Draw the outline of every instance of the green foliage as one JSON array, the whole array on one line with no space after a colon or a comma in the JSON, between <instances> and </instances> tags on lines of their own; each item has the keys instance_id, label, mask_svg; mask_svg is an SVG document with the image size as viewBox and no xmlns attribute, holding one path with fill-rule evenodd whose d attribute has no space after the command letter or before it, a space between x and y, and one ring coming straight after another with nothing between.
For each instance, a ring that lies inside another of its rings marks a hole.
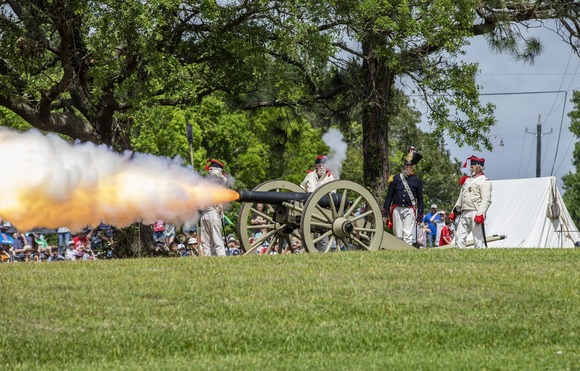
<instances>
[{"instance_id":1,"label":"green foliage","mask_svg":"<svg viewBox=\"0 0 580 371\"><path fill-rule=\"evenodd\" d=\"M580 255L571 249L519 249L435 250L429 251L354 253L232 257L219 259L191 258L137 259L85 262L0 264L3 287L2 298L10 313L0 326L0 362L3 369L42 370L114 369L210 369L263 370L314 369L345 370L430 369L463 370L468 364L471 369L575 369L579 362L580 295L578 290Z\"/></svg>"},{"instance_id":2,"label":"green foliage","mask_svg":"<svg viewBox=\"0 0 580 371\"><path fill-rule=\"evenodd\" d=\"M491 142L481 133L489 133L490 127L496 124L493 114L495 106L489 103L484 106L479 101L479 88L475 81L477 70L477 64L468 64L458 65L452 64L447 66L447 73L442 75L440 69L432 69L423 81L424 86L433 91L450 91L454 93L434 96L430 105L431 109L429 123L434 127L434 135L441 135L445 133L455 142L461 145L465 142L477 149L483 145L487 150L491 149Z\"/></svg>"},{"instance_id":3,"label":"green foliage","mask_svg":"<svg viewBox=\"0 0 580 371\"><path fill-rule=\"evenodd\" d=\"M188 122L192 124L194 137L193 144L195 169L203 174L207 159L215 158L226 163L226 170L235 180L235 189L251 189L265 181L275 179L285 179L299 184L305 175L305 171L311 167L317 154L328 151L321 139L323 131L314 129L310 123L298 117L288 114L285 109L266 109L254 114L247 112L232 112L221 99L215 96L205 98L200 105L184 109L169 107L144 108L132 117L134 123L132 141L135 150L173 158L178 156L187 163L191 162L185 127Z\"/></svg>"},{"instance_id":4,"label":"green foliage","mask_svg":"<svg viewBox=\"0 0 580 371\"><path fill-rule=\"evenodd\" d=\"M432 2L380 2L369 0L361 3L356 9L347 26L366 47L367 57L377 58L377 64L387 66L387 70L395 76L409 75L429 105L429 114L434 124L442 130L470 142L477 142L466 122L472 125L486 127L493 122L491 107L482 107L479 102L474 76L475 66L460 62L461 48L468 43L468 37L472 36L472 26L476 17L475 11L477 2L472 0L462 1L451 0ZM460 114L450 115L449 107L455 107Z\"/></svg>"},{"instance_id":5,"label":"green foliage","mask_svg":"<svg viewBox=\"0 0 580 371\"><path fill-rule=\"evenodd\" d=\"M25 131L31 129L31 125L24 120L23 119L7 109L3 107L0 107L0 126L4 126L20 131Z\"/></svg>"},{"instance_id":6,"label":"green foliage","mask_svg":"<svg viewBox=\"0 0 580 371\"><path fill-rule=\"evenodd\" d=\"M576 169L575 173L568 173L562 177L564 193L563 198L572 218L576 223L577 227L580 227L580 146L580 142L576 142L573 153L573 163ZM574 104L574 109L569 114L570 119L571 117L570 131L576 138L580 138L580 91L574 91L572 101Z\"/></svg>"},{"instance_id":7,"label":"green foliage","mask_svg":"<svg viewBox=\"0 0 580 371\"><path fill-rule=\"evenodd\" d=\"M359 184L364 184L363 167L363 158L362 137L363 133L362 126L359 122L355 121L349 123L348 130L345 130L345 140L348 144L347 155L346 159L343 164L341 179L351 180Z\"/></svg>"},{"instance_id":8,"label":"green foliage","mask_svg":"<svg viewBox=\"0 0 580 371\"><path fill-rule=\"evenodd\" d=\"M424 204L438 203L440 210L451 209L455 202L460 189L459 183L460 171L460 165L457 160L451 158L449 151L445 149L443 137L437 133L426 133L419 129L420 113L411 108L409 99L400 92L396 96L397 108L397 116L391 121L391 146L395 149L389 161L393 164L391 175L395 174L401 170L402 161L410 146L414 146L422 155L423 159L416 167L416 172L423 182Z\"/></svg>"}]
</instances>

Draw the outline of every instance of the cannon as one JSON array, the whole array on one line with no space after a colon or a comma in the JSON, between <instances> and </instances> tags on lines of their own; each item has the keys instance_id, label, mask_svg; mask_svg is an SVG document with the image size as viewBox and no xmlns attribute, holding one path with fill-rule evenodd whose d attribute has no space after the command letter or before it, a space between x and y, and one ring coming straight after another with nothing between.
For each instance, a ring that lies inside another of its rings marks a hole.
<instances>
[{"instance_id":1,"label":"cannon","mask_svg":"<svg viewBox=\"0 0 580 371\"><path fill-rule=\"evenodd\" d=\"M238 191L241 205L238 220L238 228L240 243L246 254L254 252L259 248L266 248L266 254L275 248L281 249L288 248L292 249L292 239L299 239L303 248L312 253L360 250L377 250L382 248L397 249L414 249L384 231L381 210L375 198L368 190L354 182L343 180L337 180L324 184L312 193L307 193L296 184L281 180L275 180L260 184L251 191Z\"/></svg>"}]
</instances>

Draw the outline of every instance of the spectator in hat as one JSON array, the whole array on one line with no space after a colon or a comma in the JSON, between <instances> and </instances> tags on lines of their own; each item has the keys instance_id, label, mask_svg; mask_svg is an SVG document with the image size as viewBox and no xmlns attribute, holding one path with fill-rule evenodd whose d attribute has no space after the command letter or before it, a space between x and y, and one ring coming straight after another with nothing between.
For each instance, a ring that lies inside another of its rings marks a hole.
<instances>
[{"instance_id":1,"label":"spectator in hat","mask_svg":"<svg viewBox=\"0 0 580 371\"><path fill-rule=\"evenodd\" d=\"M15 261L23 261L27 262L30 261L30 257L32 252L32 248L30 245L26 244L21 247L14 247L14 244L13 246L10 250Z\"/></svg>"},{"instance_id":2,"label":"spectator in hat","mask_svg":"<svg viewBox=\"0 0 580 371\"><path fill-rule=\"evenodd\" d=\"M188 239L187 248L187 249L191 251L192 256L200 255L199 254L198 245L198 241L195 237L191 237Z\"/></svg>"},{"instance_id":3,"label":"spectator in hat","mask_svg":"<svg viewBox=\"0 0 580 371\"><path fill-rule=\"evenodd\" d=\"M463 184L458 198L452 212L448 217L452 220L458 218L456 234L456 246L460 248L465 248L467 236L473 232L474 248L483 248L485 243L484 226L486 213L491 204L492 184L484 174L484 167L485 159L472 156L464 162L464 167L468 166L466 161L470 161L470 172L471 176L467 178Z\"/></svg>"},{"instance_id":4,"label":"spectator in hat","mask_svg":"<svg viewBox=\"0 0 580 371\"><path fill-rule=\"evenodd\" d=\"M75 249L75 245L74 241L70 240L67 245L67 249L66 250L64 259L67 260L76 260L77 258L76 250Z\"/></svg>"},{"instance_id":5,"label":"spectator in hat","mask_svg":"<svg viewBox=\"0 0 580 371\"><path fill-rule=\"evenodd\" d=\"M189 238L193 238L192 237L197 239L198 233L197 226L194 225L189 228L187 232Z\"/></svg>"},{"instance_id":6,"label":"spectator in hat","mask_svg":"<svg viewBox=\"0 0 580 371\"><path fill-rule=\"evenodd\" d=\"M228 249L229 255L239 255L241 254L240 250L240 246L239 243L236 238L232 235L233 236L229 236L228 241Z\"/></svg>"},{"instance_id":7,"label":"spectator in hat","mask_svg":"<svg viewBox=\"0 0 580 371\"><path fill-rule=\"evenodd\" d=\"M198 230L196 226L192 226L188 231L187 238L188 236L188 245L189 243L189 242L192 238L195 239L196 243L200 242L199 241L198 234ZM197 245L196 247L196 253L200 253L200 251L197 251Z\"/></svg>"},{"instance_id":8,"label":"spectator in hat","mask_svg":"<svg viewBox=\"0 0 580 371\"><path fill-rule=\"evenodd\" d=\"M383 219L387 226L392 226L393 232L396 237L411 245L415 244L418 234L418 226L423 220L423 188L421 180L415 173L415 165L423 158L412 146L403 162L402 172L393 176L389 184L387 193L383 207Z\"/></svg>"},{"instance_id":9,"label":"spectator in hat","mask_svg":"<svg viewBox=\"0 0 580 371\"><path fill-rule=\"evenodd\" d=\"M201 225L200 237L204 256L226 256L226 251L223 236L223 205L219 204L207 207L203 212L200 223ZM224 164L217 160L213 159L208 161L206 167L208 179L221 185L226 185L227 180L223 173Z\"/></svg>"},{"instance_id":10,"label":"spectator in hat","mask_svg":"<svg viewBox=\"0 0 580 371\"><path fill-rule=\"evenodd\" d=\"M177 243L177 248L178 256L180 257L184 257L188 255L189 253L188 249L186 248L185 244L179 243L178 245Z\"/></svg>"},{"instance_id":11,"label":"spectator in hat","mask_svg":"<svg viewBox=\"0 0 580 371\"><path fill-rule=\"evenodd\" d=\"M12 227L10 221L0 218L0 230L4 232L5 232Z\"/></svg>"},{"instance_id":12,"label":"spectator in hat","mask_svg":"<svg viewBox=\"0 0 580 371\"><path fill-rule=\"evenodd\" d=\"M300 186L302 188L307 192L314 192L318 187L335 179L334 177L326 165L328 161L328 155L323 154L316 157L314 165L316 170L309 170L306 176Z\"/></svg>"},{"instance_id":13,"label":"spectator in hat","mask_svg":"<svg viewBox=\"0 0 580 371\"><path fill-rule=\"evenodd\" d=\"M180 239L180 242L185 243L187 246L187 239L191 237L193 237L197 238L197 229L196 222L194 221L187 221L189 222L184 223L181 228L182 234L186 237L184 241ZM177 237L180 238L181 236Z\"/></svg>"}]
</instances>

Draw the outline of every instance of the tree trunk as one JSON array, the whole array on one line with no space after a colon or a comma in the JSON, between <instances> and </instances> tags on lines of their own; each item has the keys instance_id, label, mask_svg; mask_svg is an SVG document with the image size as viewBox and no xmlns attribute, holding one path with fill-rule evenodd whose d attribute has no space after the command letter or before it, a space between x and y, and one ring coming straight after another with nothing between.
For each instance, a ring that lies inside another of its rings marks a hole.
<instances>
[{"instance_id":1,"label":"tree trunk","mask_svg":"<svg viewBox=\"0 0 580 371\"><path fill-rule=\"evenodd\" d=\"M389 130L389 120L392 114L392 88L394 83L395 75L386 65L380 56L375 53L375 47L383 39L378 35L369 33L362 44L363 52L366 57L363 63L362 74L362 79L367 82L364 88L362 117L363 135L363 143L364 181L365 185L370 188L375 197L382 198L385 192L389 176L389 140L388 136Z\"/></svg>"}]
</instances>

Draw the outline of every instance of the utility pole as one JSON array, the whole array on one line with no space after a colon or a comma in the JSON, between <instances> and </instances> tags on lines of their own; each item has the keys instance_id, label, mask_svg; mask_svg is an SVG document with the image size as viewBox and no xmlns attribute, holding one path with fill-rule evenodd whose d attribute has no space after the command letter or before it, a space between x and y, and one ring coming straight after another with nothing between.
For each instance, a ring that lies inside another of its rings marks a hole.
<instances>
[{"instance_id":1,"label":"utility pole","mask_svg":"<svg viewBox=\"0 0 580 371\"><path fill-rule=\"evenodd\" d=\"M535 135L533 132L529 132L527 128L526 129L526 133L531 134L536 136L537 149L536 154L536 177L541 177L541 153L542 141L541 139L542 135L547 135L552 133L554 129L550 129L550 132L542 134L541 116L539 113L538 117L538 121Z\"/></svg>"}]
</instances>

